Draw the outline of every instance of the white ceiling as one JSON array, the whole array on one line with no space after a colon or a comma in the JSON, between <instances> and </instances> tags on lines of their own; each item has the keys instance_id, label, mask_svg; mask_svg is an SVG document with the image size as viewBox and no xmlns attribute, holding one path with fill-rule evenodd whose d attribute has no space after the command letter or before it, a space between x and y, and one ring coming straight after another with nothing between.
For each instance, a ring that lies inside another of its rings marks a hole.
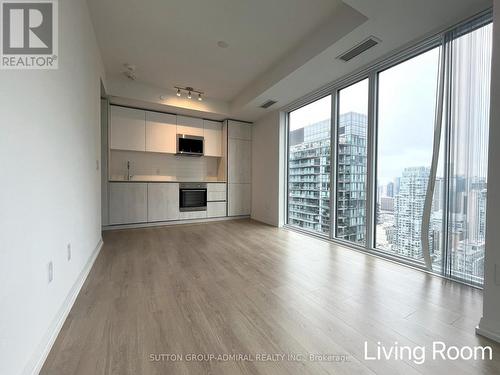
<instances>
[{"instance_id":1,"label":"white ceiling","mask_svg":"<svg viewBox=\"0 0 500 375\"><path fill-rule=\"evenodd\" d=\"M391 52L412 41L439 30L490 6L491 0L312 0L88 0L108 79L112 83L112 94L151 104L156 109L162 105L194 110L214 118L231 117L254 121L266 112L282 106ZM348 63L339 62L336 57L370 35L383 39L380 45ZM206 92L206 100L203 104L177 98L171 90L174 85L191 86ZM137 65L137 82L130 82L121 75L124 62ZM267 111L258 106L269 98L279 103ZM218 40L226 41L230 46L225 49L217 47ZM159 100L159 95L167 93L169 97L166 102Z\"/></svg>"},{"instance_id":2,"label":"white ceiling","mask_svg":"<svg viewBox=\"0 0 500 375\"><path fill-rule=\"evenodd\" d=\"M295 46L319 24L323 23L333 12L340 0L141 0L88 0L107 73L111 76L122 73L124 63L137 64L137 76L139 81L167 88L177 85L194 87L206 92L211 98L228 101L291 48ZM219 40L227 42L230 46L225 49L216 46Z\"/></svg>"}]
</instances>

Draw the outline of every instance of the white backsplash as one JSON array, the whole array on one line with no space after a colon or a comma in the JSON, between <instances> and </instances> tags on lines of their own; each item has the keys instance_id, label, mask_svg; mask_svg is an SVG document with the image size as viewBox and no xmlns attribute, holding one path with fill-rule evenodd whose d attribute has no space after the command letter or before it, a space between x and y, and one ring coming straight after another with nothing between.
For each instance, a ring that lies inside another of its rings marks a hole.
<instances>
[{"instance_id":1,"label":"white backsplash","mask_svg":"<svg viewBox=\"0 0 500 375\"><path fill-rule=\"evenodd\" d=\"M150 176L146 179L155 180L201 181L212 180L217 181L218 177L219 164L222 159L213 157L196 157L180 156L168 154L136 152L130 151L122 151L112 150L109 162L109 172L111 180L124 178L127 174L127 161L131 161L130 174L134 176Z\"/></svg>"}]
</instances>

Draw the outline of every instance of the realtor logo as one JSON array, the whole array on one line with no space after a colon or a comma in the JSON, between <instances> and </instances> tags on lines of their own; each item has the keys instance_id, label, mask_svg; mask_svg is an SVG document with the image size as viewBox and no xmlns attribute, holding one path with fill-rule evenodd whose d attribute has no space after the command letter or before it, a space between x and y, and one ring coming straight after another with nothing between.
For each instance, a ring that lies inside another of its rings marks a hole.
<instances>
[{"instance_id":1,"label":"realtor logo","mask_svg":"<svg viewBox=\"0 0 500 375\"><path fill-rule=\"evenodd\" d=\"M1 41L0 62L0 68L5 69L57 69L58 65L58 0L0 0Z\"/></svg>"}]
</instances>

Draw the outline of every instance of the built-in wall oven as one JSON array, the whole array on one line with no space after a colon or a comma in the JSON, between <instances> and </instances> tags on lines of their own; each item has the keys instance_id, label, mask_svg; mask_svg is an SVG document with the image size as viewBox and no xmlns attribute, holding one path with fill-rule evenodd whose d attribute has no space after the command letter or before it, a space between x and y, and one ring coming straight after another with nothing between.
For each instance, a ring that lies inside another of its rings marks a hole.
<instances>
[{"instance_id":1,"label":"built-in wall oven","mask_svg":"<svg viewBox=\"0 0 500 375\"><path fill-rule=\"evenodd\" d=\"M179 209L181 212L190 211L207 211L207 185L203 183L181 183L179 186Z\"/></svg>"}]
</instances>

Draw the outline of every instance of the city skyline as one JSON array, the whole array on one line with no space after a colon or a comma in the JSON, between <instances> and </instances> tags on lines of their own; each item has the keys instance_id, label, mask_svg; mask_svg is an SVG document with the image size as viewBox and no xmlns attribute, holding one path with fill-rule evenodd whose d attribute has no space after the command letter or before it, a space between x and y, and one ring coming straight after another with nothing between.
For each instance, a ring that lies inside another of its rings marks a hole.
<instances>
[{"instance_id":1,"label":"city skyline","mask_svg":"<svg viewBox=\"0 0 500 375\"><path fill-rule=\"evenodd\" d=\"M366 140L367 118L364 114L350 112L340 115L339 122L337 189L337 197L330 197L330 120L325 120L291 131L290 137L289 222L302 228L329 234L330 230L330 199L337 199L337 222L333 223L334 237L364 245L366 236ZM401 174L387 183L377 182L377 195L376 248L400 256L423 262L421 239L421 224L430 170L428 166L405 167ZM452 183L454 190L450 210L450 245L455 250L450 253L453 274L469 277L480 283L483 275L486 198L486 180L479 176L454 176ZM444 188L442 177L438 177L434 194L429 237L432 262L435 272L442 267L444 232L443 224L444 202L440 189Z\"/></svg>"}]
</instances>

